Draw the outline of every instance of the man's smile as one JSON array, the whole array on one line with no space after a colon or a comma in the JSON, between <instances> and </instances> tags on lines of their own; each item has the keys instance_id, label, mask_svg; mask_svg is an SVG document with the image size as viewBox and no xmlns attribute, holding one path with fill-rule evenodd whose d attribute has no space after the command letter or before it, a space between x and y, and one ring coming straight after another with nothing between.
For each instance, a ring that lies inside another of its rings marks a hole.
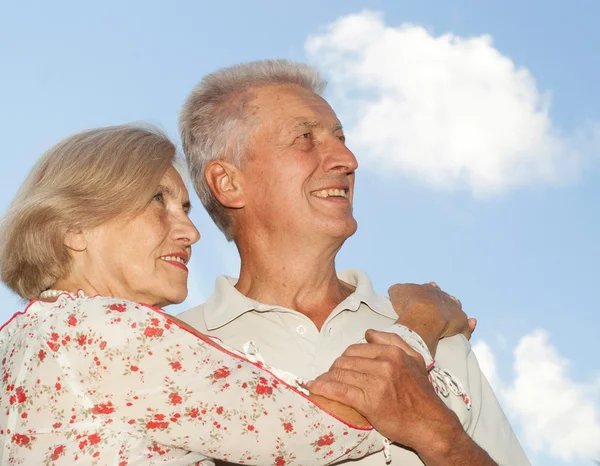
<instances>
[{"instance_id":1,"label":"man's smile","mask_svg":"<svg viewBox=\"0 0 600 466\"><path fill-rule=\"evenodd\" d=\"M314 196L321 198L337 197L348 198L348 195L347 190L343 189L322 189L324 190L315 191L311 193Z\"/></svg>"}]
</instances>

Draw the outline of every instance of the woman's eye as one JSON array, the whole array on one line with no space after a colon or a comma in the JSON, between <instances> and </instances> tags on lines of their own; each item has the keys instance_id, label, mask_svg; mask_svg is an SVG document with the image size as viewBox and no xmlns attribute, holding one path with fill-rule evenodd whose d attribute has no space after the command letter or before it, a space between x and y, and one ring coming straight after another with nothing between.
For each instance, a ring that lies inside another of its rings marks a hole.
<instances>
[{"instance_id":1,"label":"woman's eye","mask_svg":"<svg viewBox=\"0 0 600 466\"><path fill-rule=\"evenodd\" d=\"M152 199L153 201L164 202L164 194L159 192L154 195Z\"/></svg>"}]
</instances>

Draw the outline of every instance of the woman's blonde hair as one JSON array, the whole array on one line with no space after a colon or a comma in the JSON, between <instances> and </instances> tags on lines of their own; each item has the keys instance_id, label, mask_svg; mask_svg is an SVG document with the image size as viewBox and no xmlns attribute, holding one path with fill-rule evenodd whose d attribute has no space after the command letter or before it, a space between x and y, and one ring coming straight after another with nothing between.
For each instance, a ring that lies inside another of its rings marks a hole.
<instances>
[{"instance_id":1,"label":"woman's blonde hair","mask_svg":"<svg viewBox=\"0 0 600 466\"><path fill-rule=\"evenodd\" d=\"M66 232L96 227L120 215L134 215L142 210L150 201L163 175L177 160L176 148L166 135L154 128L129 125L120 125L81 132L63 140L47 151L34 167L17 194L0 227L0 272L2 280L8 287L25 299L35 299L41 291L51 287L56 281L69 275L71 268L71 256L64 243Z\"/></svg>"}]
</instances>

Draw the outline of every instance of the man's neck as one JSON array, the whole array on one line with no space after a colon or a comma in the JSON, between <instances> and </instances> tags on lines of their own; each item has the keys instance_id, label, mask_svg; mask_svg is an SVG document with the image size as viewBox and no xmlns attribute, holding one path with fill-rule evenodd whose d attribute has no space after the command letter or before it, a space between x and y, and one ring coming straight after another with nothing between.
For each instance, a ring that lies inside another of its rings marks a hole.
<instances>
[{"instance_id":1,"label":"man's neck","mask_svg":"<svg viewBox=\"0 0 600 466\"><path fill-rule=\"evenodd\" d=\"M279 247L274 247L273 243L268 247L261 247L255 243L250 247L245 248L242 241L238 246L240 251L241 263L240 277L236 285L237 290L248 297L262 303L271 304L295 310L302 313L312 320L319 330L333 309L354 291L353 287L343 282L337 277L335 267L335 258L342 244L326 248L304 247L292 240Z\"/></svg>"}]
</instances>

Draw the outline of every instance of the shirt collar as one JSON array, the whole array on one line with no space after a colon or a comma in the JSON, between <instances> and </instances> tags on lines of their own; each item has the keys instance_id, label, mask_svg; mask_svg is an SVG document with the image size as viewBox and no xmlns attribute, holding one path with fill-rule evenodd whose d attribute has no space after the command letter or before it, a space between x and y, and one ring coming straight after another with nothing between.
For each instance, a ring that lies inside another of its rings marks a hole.
<instances>
[{"instance_id":1,"label":"shirt collar","mask_svg":"<svg viewBox=\"0 0 600 466\"><path fill-rule=\"evenodd\" d=\"M334 313L340 312L344 310L357 311L362 303L376 313L390 318L397 319L397 315L393 308L389 299L378 293L374 290L371 280L365 272L357 269L348 269L338 272L338 278L347 283L356 287L355 291L336 307Z\"/></svg>"},{"instance_id":2,"label":"shirt collar","mask_svg":"<svg viewBox=\"0 0 600 466\"><path fill-rule=\"evenodd\" d=\"M275 306L266 305L247 297L238 291L235 287L238 279L230 276L222 275L215 280L215 287L213 292L204 305L204 317L207 330L210 331L223 326L229 323L245 313L251 311L265 311L275 309Z\"/></svg>"},{"instance_id":3,"label":"shirt collar","mask_svg":"<svg viewBox=\"0 0 600 466\"><path fill-rule=\"evenodd\" d=\"M215 289L204 305L204 317L207 331L211 331L229 323L245 313L250 311L265 312L274 310L294 312L274 305L264 304L245 296L236 289L237 278L223 275L217 278L215 282ZM374 291L370 280L365 272L354 269L348 269L338 273L339 278L349 284L356 287L356 290L336 307L330 317L335 315L344 310L357 311L362 302L373 311L386 317L397 318L396 314L388 299Z\"/></svg>"}]
</instances>

